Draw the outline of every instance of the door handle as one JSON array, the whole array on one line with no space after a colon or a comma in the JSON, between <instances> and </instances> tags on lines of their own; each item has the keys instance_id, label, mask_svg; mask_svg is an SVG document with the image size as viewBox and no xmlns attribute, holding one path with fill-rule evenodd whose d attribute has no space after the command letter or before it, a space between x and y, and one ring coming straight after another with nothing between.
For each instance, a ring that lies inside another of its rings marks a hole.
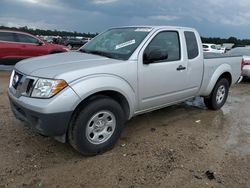
<instances>
[{"instance_id":1,"label":"door handle","mask_svg":"<svg viewBox=\"0 0 250 188\"><path fill-rule=\"evenodd\" d=\"M181 65L179 67L178 66L176 70L178 71L185 70L187 68Z\"/></svg>"}]
</instances>

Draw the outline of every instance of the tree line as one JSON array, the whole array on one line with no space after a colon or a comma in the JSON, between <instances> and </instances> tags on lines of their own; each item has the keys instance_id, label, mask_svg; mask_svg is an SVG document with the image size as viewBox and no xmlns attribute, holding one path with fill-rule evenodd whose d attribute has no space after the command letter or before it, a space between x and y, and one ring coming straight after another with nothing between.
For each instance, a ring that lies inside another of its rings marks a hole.
<instances>
[{"instance_id":1,"label":"tree line","mask_svg":"<svg viewBox=\"0 0 250 188\"><path fill-rule=\"evenodd\" d=\"M250 39L238 39L235 37L230 37L226 39L215 37L214 38L210 37L209 38L201 37L202 42L205 43L220 44L227 43L231 43L241 45L250 45Z\"/></svg>"},{"instance_id":2,"label":"tree line","mask_svg":"<svg viewBox=\"0 0 250 188\"><path fill-rule=\"evenodd\" d=\"M74 37L79 36L83 37L92 38L98 34L99 33L83 33L74 31L74 32L67 31L49 30L38 29L28 28L27 26L16 28L18 27L14 27L0 26L0 29L5 29L19 31L26 32L35 35L52 36L62 36L60 37L69 36Z\"/></svg>"},{"instance_id":3,"label":"tree line","mask_svg":"<svg viewBox=\"0 0 250 188\"><path fill-rule=\"evenodd\" d=\"M53 36L59 36L63 37L66 36L70 36L74 37L79 36L83 37L92 38L98 34L99 33L83 33L74 31L74 32L67 31L49 30L38 29L28 28L27 26L16 28L18 27L14 27L0 26L0 29L8 29L13 30L26 32L30 33L34 35ZM205 43L223 44L224 43L232 43L242 45L250 45L250 39L238 39L235 37L230 37L226 39L225 38L211 37L201 37L202 42Z\"/></svg>"}]
</instances>

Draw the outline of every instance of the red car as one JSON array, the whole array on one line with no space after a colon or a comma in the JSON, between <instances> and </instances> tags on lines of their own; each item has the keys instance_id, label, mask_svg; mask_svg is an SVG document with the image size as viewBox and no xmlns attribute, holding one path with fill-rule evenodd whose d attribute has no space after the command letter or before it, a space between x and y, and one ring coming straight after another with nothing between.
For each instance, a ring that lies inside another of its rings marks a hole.
<instances>
[{"instance_id":1,"label":"red car","mask_svg":"<svg viewBox=\"0 0 250 188\"><path fill-rule=\"evenodd\" d=\"M26 58L44 55L69 51L69 49L64 46L53 44L43 41L40 39L30 34L22 32L6 30L0 30L0 66L1 64L8 65L12 65L21 60Z\"/></svg>"}]
</instances>

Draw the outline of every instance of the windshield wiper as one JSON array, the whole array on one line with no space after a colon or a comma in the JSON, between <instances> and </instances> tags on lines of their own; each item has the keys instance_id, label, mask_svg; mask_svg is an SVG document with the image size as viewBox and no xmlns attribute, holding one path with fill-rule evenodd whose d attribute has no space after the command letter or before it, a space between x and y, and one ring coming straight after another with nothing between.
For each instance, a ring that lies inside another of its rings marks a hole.
<instances>
[{"instance_id":1,"label":"windshield wiper","mask_svg":"<svg viewBox=\"0 0 250 188\"><path fill-rule=\"evenodd\" d=\"M89 53L97 55L104 56L110 58L114 58L114 56L112 54L105 52L93 50L91 51L89 51Z\"/></svg>"},{"instance_id":2,"label":"windshield wiper","mask_svg":"<svg viewBox=\"0 0 250 188\"><path fill-rule=\"evenodd\" d=\"M79 48L79 51L85 53L89 53L89 50L86 50L81 48L80 50Z\"/></svg>"},{"instance_id":3,"label":"windshield wiper","mask_svg":"<svg viewBox=\"0 0 250 188\"><path fill-rule=\"evenodd\" d=\"M115 58L114 55L111 54L107 52L100 51L94 50L89 50L82 49L78 50L84 53L86 53L93 54L103 56L110 58Z\"/></svg>"}]
</instances>

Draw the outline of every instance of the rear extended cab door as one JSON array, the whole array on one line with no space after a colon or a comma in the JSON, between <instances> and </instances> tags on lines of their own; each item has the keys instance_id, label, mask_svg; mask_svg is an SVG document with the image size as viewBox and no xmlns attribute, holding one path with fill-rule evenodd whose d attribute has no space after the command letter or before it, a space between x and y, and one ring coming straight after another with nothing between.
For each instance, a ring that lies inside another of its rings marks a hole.
<instances>
[{"instance_id":1,"label":"rear extended cab door","mask_svg":"<svg viewBox=\"0 0 250 188\"><path fill-rule=\"evenodd\" d=\"M199 38L198 32L192 31L183 31L182 29L168 30L161 29L154 33L145 44L138 54L138 81L139 103L139 111L145 111L169 105L195 96L198 92L202 81L203 69L203 60L201 43L197 37ZM149 64L144 64L144 54L151 45L154 46L159 46L168 50L168 58L162 61L156 62ZM188 45L189 52L187 54L187 44Z\"/></svg>"},{"instance_id":2,"label":"rear extended cab door","mask_svg":"<svg viewBox=\"0 0 250 188\"><path fill-rule=\"evenodd\" d=\"M204 62L203 49L201 39L199 33L195 30L187 30L187 29L183 31L184 33L185 38L184 42L185 42L186 49L187 69L187 94L191 96L195 96L199 95L200 89L202 84L204 72Z\"/></svg>"}]
</instances>

